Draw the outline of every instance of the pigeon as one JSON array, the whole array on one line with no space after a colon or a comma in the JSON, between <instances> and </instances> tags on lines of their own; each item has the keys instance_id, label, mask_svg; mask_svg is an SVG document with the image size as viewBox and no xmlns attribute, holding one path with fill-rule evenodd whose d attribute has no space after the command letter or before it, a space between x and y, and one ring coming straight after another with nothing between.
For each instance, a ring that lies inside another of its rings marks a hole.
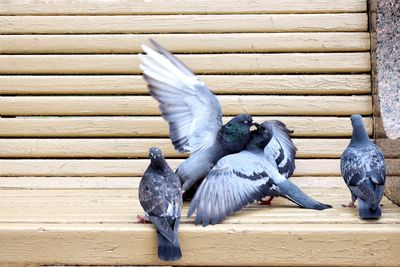
<instances>
[{"instance_id":1,"label":"pigeon","mask_svg":"<svg viewBox=\"0 0 400 267\"><path fill-rule=\"evenodd\" d=\"M264 129L264 135L268 143L264 150L268 160L284 177L289 178L292 176L295 169L295 157L297 149L293 143L290 136L294 132L288 129L287 129L285 124L278 120L272 120L270 121L265 121L262 125ZM266 205L270 205L274 197L275 196L271 196L267 201L261 200L259 204Z\"/></svg>"},{"instance_id":2,"label":"pigeon","mask_svg":"<svg viewBox=\"0 0 400 267\"><path fill-rule=\"evenodd\" d=\"M226 124L222 126L222 113L220 104L215 96L202 81L201 81L178 59L155 41L150 39L153 49L145 45L141 46L147 55L139 54L141 62L140 67L143 71L143 77L147 81L150 94L158 101L162 116L169 124L170 138L175 149L182 153L190 153L190 157L177 167L176 172L183 182L182 191L186 191L198 181L204 178L219 159L226 155L239 152L244 149L250 137L250 128L253 124L252 117L246 114L241 114L233 118Z\"/></svg>"},{"instance_id":3,"label":"pigeon","mask_svg":"<svg viewBox=\"0 0 400 267\"><path fill-rule=\"evenodd\" d=\"M359 216L363 219L377 219L381 217L381 213L380 202L383 196L386 174L386 163L381 149L370 140L364 126L363 120L361 115L356 114L351 116L351 121L353 129L352 135L350 143L344 152L341 157L341 172L345 182L351 193L352 201L347 205L342 205L346 207L355 207L354 203L358 198L359 208Z\"/></svg>"},{"instance_id":4,"label":"pigeon","mask_svg":"<svg viewBox=\"0 0 400 267\"><path fill-rule=\"evenodd\" d=\"M266 124L256 124L257 130L251 131L251 137L245 149L238 153L228 155L220 159L207 176L205 177L190 204L188 212L188 218L197 210L195 224L201 223L205 226L222 222L226 216L228 216L241 209L247 205L266 196L281 196L304 208L320 210L331 208L331 206L316 201L304 193L294 184L279 172L276 166L276 162L272 163L267 157L271 157L268 145L270 134L268 127L264 128ZM292 172L288 170L287 173Z\"/></svg>"},{"instance_id":5,"label":"pigeon","mask_svg":"<svg viewBox=\"0 0 400 267\"><path fill-rule=\"evenodd\" d=\"M178 231L181 214L182 204L182 196L180 179L168 165L161 150L157 148L149 148L149 157L151 162L140 182L139 189L139 200L149 221L155 225L157 229L158 249L158 257L164 261L174 261L180 259L182 255L179 242Z\"/></svg>"}]
</instances>

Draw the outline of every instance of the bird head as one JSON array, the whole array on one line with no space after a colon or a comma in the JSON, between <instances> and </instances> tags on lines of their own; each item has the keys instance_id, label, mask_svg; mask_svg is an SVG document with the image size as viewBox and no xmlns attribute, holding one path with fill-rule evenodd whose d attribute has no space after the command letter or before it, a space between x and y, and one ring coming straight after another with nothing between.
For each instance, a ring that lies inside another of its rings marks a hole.
<instances>
[{"instance_id":1,"label":"bird head","mask_svg":"<svg viewBox=\"0 0 400 267\"><path fill-rule=\"evenodd\" d=\"M266 122L260 124L256 122L253 124L256 126L257 130L256 130L258 135L262 137L264 139L268 141L270 140L273 134L273 130L271 125L270 124Z\"/></svg>"},{"instance_id":2,"label":"bird head","mask_svg":"<svg viewBox=\"0 0 400 267\"><path fill-rule=\"evenodd\" d=\"M361 115L357 114L353 114L351 117L351 122L353 127L358 126L364 126L363 119Z\"/></svg>"},{"instance_id":3,"label":"bird head","mask_svg":"<svg viewBox=\"0 0 400 267\"><path fill-rule=\"evenodd\" d=\"M164 159L164 156L162 152L159 148L153 147L149 149L149 158L152 160Z\"/></svg>"},{"instance_id":4,"label":"bird head","mask_svg":"<svg viewBox=\"0 0 400 267\"><path fill-rule=\"evenodd\" d=\"M239 115L238 115L229 121L228 124L234 124L245 125L249 127L251 127L253 124L253 120L251 116L252 115L245 114L241 114Z\"/></svg>"}]
</instances>

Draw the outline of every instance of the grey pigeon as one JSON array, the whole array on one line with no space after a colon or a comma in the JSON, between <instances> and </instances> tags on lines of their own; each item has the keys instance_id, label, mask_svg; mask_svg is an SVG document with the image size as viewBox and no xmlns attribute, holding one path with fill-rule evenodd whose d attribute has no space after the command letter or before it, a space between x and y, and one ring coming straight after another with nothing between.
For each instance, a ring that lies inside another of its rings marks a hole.
<instances>
[{"instance_id":1,"label":"grey pigeon","mask_svg":"<svg viewBox=\"0 0 400 267\"><path fill-rule=\"evenodd\" d=\"M285 124L280 121L276 120L269 121L265 121L262 125L264 129L264 136L267 142L267 145L264 150L264 154L266 155L267 159L284 177L288 178L292 176L295 169L295 157L297 149L293 143L290 136L294 132L286 128ZM260 204L266 205L270 205L272 200L273 200L274 196L270 196L270 197L267 201L262 200Z\"/></svg>"},{"instance_id":2,"label":"grey pigeon","mask_svg":"<svg viewBox=\"0 0 400 267\"><path fill-rule=\"evenodd\" d=\"M184 183L182 187L183 191L187 191L192 185L206 176L216 162L223 156L241 151L249 140L252 123L252 116L243 114L237 116L222 126L222 114L220 105L217 99L203 82L198 79L183 63L153 40L149 39L156 51L146 45L141 46L147 55L138 55L143 63L139 66L143 71L143 77L147 81L150 94L157 100L164 119L168 122L171 141L177 151L190 153L190 157L179 166L176 172Z\"/></svg>"},{"instance_id":3,"label":"grey pigeon","mask_svg":"<svg viewBox=\"0 0 400 267\"><path fill-rule=\"evenodd\" d=\"M256 123L257 129L251 132L251 137L245 150L235 154L228 155L219 160L218 162L202 182L193 199L190 205L188 213L189 218L197 209L195 224L201 223L205 226L221 222L224 218L241 209L248 204L267 196L281 196L304 208L320 210L332 207L316 201L304 193L299 188L280 173L275 164L270 162L268 158L270 152L268 146L270 132L261 125Z\"/></svg>"},{"instance_id":4,"label":"grey pigeon","mask_svg":"<svg viewBox=\"0 0 400 267\"><path fill-rule=\"evenodd\" d=\"M358 198L359 208L359 216L363 219L376 219L381 217L381 213L380 202L384 193L384 187L386 175L386 163L381 149L370 140L364 126L363 120L360 115L356 114L351 116L351 120L353 129L352 137L349 145L344 152L341 158L341 172L345 182L350 190L352 199L347 207L355 207L354 203Z\"/></svg>"},{"instance_id":5,"label":"grey pigeon","mask_svg":"<svg viewBox=\"0 0 400 267\"><path fill-rule=\"evenodd\" d=\"M180 259L182 255L179 242L178 231L181 214L182 204L182 196L180 179L172 170L168 165L160 149L156 148L150 148L149 155L151 163L145 172L143 177L140 182L139 189L139 201L144 210L149 221L155 225L157 229L158 249L158 255L161 260L168 261L174 261Z\"/></svg>"}]
</instances>

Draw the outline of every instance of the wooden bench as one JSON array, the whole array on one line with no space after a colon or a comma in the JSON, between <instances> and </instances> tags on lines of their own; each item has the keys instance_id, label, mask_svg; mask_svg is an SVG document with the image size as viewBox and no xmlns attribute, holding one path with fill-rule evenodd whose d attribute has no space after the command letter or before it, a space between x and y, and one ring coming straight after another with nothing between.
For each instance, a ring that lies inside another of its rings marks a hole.
<instances>
[{"instance_id":1,"label":"wooden bench","mask_svg":"<svg viewBox=\"0 0 400 267\"><path fill-rule=\"evenodd\" d=\"M194 226L191 219L184 218L180 234L184 257L176 265L377 266L400 266L400 208L384 197L383 216L379 221L360 221L356 210L340 207L351 198L340 176L339 157L347 145L351 134L350 114L363 113L369 134L373 134L370 49L366 0L250 0L122 1L44 1L24 0L17 4L4 0L0 1L0 263L108 265L126 264L141 265L165 264L157 259L155 233L152 225L135 224L136 214L143 214L137 199L138 182L148 163L146 156L149 146L158 146L164 151L173 168L183 159L174 151L169 141L167 125L160 117L156 102L149 96L139 71L137 53L141 52L140 45L152 37L175 53L214 90L222 104L225 118L240 113L251 113L258 121L274 118L280 119L295 131L293 140L298 148L297 167L293 181L316 199L334 205L333 209L321 211L299 209L286 200L276 199L271 207L252 205L226 220L223 224L209 227ZM389 167L387 175L398 175L398 170Z\"/></svg>"}]
</instances>

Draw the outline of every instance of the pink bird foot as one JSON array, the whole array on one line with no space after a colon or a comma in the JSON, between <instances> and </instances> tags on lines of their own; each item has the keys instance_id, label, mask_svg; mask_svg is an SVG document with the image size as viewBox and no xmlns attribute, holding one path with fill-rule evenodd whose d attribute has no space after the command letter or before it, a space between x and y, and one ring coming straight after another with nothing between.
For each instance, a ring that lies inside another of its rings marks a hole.
<instances>
[{"instance_id":1,"label":"pink bird foot","mask_svg":"<svg viewBox=\"0 0 400 267\"><path fill-rule=\"evenodd\" d=\"M260 203L258 204L263 205L271 205L272 201L274 198L275 197L271 197L267 200L260 200Z\"/></svg>"},{"instance_id":2,"label":"pink bird foot","mask_svg":"<svg viewBox=\"0 0 400 267\"><path fill-rule=\"evenodd\" d=\"M137 215L137 218L136 223L141 223L145 224L149 223L149 221L146 216Z\"/></svg>"},{"instance_id":3,"label":"pink bird foot","mask_svg":"<svg viewBox=\"0 0 400 267\"><path fill-rule=\"evenodd\" d=\"M356 204L355 206L354 202L349 202L349 204L345 205L347 204L342 204L342 207L355 208L356 208Z\"/></svg>"}]
</instances>

